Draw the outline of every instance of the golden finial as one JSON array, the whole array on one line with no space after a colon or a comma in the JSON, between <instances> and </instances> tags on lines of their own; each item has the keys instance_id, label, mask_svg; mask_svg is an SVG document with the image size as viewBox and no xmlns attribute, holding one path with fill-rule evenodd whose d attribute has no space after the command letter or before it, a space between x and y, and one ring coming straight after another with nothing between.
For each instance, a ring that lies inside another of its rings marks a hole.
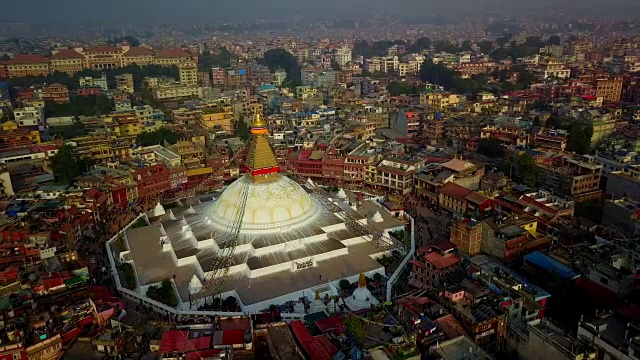
<instances>
[{"instance_id":1,"label":"golden finial","mask_svg":"<svg viewBox=\"0 0 640 360\"><path fill-rule=\"evenodd\" d=\"M366 278L364 274L365 273L360 273L358 285L359 288L366 288Z\"/></svg>"},{"instance_id":2,"label":"golden finial","mask_svg":"<svg viewBox=\"0 0 640 360\"><path fill-rule=\"evenodd\" d=\"M320 294L318 290L316 290L315 296L315 300L320 300L321 298L320 299Z\"/></svg>"},{"instance_id":3,"label":"golden finial","mask_svg":"<svg viewBox=\"0 0 640 360\"><path fill-rule=\"evenodd\" d=\"M259 107L256 106L254 110L254 116L252 126L254 128L262 128L266 127L266 123L264 121Z\"/></svg>"}]
</instances>

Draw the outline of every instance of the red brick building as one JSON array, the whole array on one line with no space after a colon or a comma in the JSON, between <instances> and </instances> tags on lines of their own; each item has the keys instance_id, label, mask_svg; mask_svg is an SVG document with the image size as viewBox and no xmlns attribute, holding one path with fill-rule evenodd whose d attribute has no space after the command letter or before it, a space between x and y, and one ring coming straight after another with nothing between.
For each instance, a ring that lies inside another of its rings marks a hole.
<instances>
[{"instance_id":1,"label":"red brick building","mask_svg":"<svg viewBox=\"0 0 640 360\"><path fill-rule=\"evenodd\" d=\"M154 164L154 165L147 167L134 170L133 177L137 184L138 194L139 198L149 197L153 197L167 190L171 189L171 173L164 164Z\"/></svg>"},{"instance_id":2,"label":"red brick building","mask_svg":"<svg viewBox=\"0 0 640 360\"><path fill-rule=\"evenodd\" d=\"M433 287L438 285L442 277L448 273L456 269L462 259L456 253L457 249L455 245L448 242L444 242L439 244L428 246L421 248L416 251L416 258L410 261L412 268L410 279L410 284L419 287Z\"/></svg>"}]
</instances>

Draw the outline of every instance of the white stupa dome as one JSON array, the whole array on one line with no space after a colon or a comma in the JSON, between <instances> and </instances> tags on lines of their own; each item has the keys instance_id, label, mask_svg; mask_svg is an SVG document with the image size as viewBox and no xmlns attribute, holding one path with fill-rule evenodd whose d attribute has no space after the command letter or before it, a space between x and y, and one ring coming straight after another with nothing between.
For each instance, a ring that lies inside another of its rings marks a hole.
<instances>
[{"instance_id":1,"label":"white stupa dome","mask_svg":"<svg viewBox=\"0 0 640 360\"><path fill-rule=\"evenodd\" d=\"M199 278L194 274L189 283L188 288L190 294L195 294L199 293L202 289L203 285Z\"/></svg>"},{"instance_id":2,"label":"white stupa dome","mask_svg":"<svg viewBox=\"0 0 640 360\"><path fill-rule=\"evenodd\" d=\"M343 188L340 188L337 194L337 197L341 199L346 199L347 197L347 195Z\"/></svg>"},{"instance_id":3,"label":"white stupa dome","mask_svg":"<svg viewBox=\"0 0 640 360\"><path fill-rule=\"evenodd\" d=\"M158 203L153 210L153 214L156 218L157 217L165 215L165 210L163 206L162 206L159 201Z\"/></svg>"},{"instance_id":4,"label":"white stupa dome","mask_svg":"<svg viewBox=\"0 0 640 360\"><path fill-rule=\"evenodd\" d=\"M213 223L226 228L233 221L236 214L236 207L242 197L245 185L249 185L244 215L241 227L242 230L267 231L279 230L280 228L303 224L313 218L320 211L320 205L298 184L286 176L280 175L272 181L254 183L249 176L245 175L234 182L222 193L213 206L211 216Z\"/></svg>"},{"instance_id":5,"label":"white stupa dome","mask_svg":"<svg viewBox=\"0 0 640 360\"><path fill-rule=\"evenodd\" d=\"M327 310L327 306L325 304L321 299L318 293L316 293L316 295L315 299L310 305L309 314L325 311Z\"/></svg>"},{"instance_id":6,"label":"white stupa dome","mask_svg":"<svg viewBox=\"0 0 640 360\"><path fill-rule=\"evenodd\" d=\"M378 211L376 211L372 217L372 221L377 223L379 222L383 222L384 220L380 212Z\"/></svg>"},{"instance_id":7,"label":"white stupa dome","mask_svg":"<svg viewBox=\"0 0 640 360\"><path fill-rule=\"evenodd\" d=\"M354 290L353 294L349 297L345 301L348 308L353 311L356 311L369 308L373 305L378 303L377 299L373 296L366 286L366 279L363 273L360 274L359 284L358 288Z\"/></svg>"}]
</instances>

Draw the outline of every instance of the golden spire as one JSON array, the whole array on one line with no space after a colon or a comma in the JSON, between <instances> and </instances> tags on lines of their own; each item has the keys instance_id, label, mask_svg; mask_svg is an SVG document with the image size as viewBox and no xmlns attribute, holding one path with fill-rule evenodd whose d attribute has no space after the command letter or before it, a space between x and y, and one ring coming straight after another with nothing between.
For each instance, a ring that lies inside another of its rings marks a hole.
<instances>
[{"instance_id":1,"label":"golden spire","mask_svg":"<svg viewBox=\"0 0 640 360\"><path fill-rule=\"evenodd\" d=\"M251 133L254 135L265 135L267 132L266 124L262 117L262 115L259 107L255 107L253 120L252 123Z\"/></svg>"},{"instance_id":2,"label":"golden spire","mask_svg":"<svg viewBox=\"0 0 640 360\"><path fill-rule=\"evenodd\" d=\"M315 300L320 300L320 294L318 290L316 290L315 296Z\"/></svg>"},{"instance_id":3,"label":"golden spire","mask_svg":"<svg viewBox=\"0 0 640 360\"><path fill-rule=\"evenodd\" d=\"M249 172L253 181L258 182L273 180L278 178L278 174L280 170L274 153L266 137L267 131L266 124L262 117L259 108L256 107L254 114L251 131L252 135L245 164L248 172Z\"/></svg>"},{"instance_id":4,"label":"golden spire","mask_svg":"<svg viewBox=\"0 0 640 360\"><path fill-rule=\"evenodd\" d=\"M358 284L358 287L361 288L366 288L366 278L364 274L365 273L360 273Z\"/></svg>"}]
</instances>

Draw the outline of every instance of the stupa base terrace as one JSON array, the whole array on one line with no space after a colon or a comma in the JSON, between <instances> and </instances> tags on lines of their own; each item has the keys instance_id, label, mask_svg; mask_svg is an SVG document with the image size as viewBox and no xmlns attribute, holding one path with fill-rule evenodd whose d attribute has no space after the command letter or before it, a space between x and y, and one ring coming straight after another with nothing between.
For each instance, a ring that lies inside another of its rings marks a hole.
<instances>
[{"instance_id":1,"label":"stupa base terrace","mask_svg":"<svg viewBox=\"0 0 640 360\"><path fill-rule=\"evenodd\" d=\"M339 282L344 279L352 283L358 281L361 273L371 278L377 273L385 276L385 269L376 259L396 251L406 260L412 256L413 246L399 249L398 242L388 233L402 230L413 239L412 221L407 215L389 212L374 199L357 201L355 196L346 196L342 189L337 195L324 192L312 191L310 185L303 187L283 175L268 188L250 185L244 218L233 256L233 260L217 298L236 297L239 313L254 313L304 297L310 300L319 295L332 297L340 292ZM206 283L213 277L212 266L221 253L221 244L225 244L228 236L235 198L243 181L250 180L241 178L224 190L212 194L180 200L166 209L159 204L153 211L141 215L107 243L112 270L119 289L125 297L163 313L233 315L229 312L206 310L214 297ZM169 280L177 303L176 307L168 306L150 298L147 294L150 287L159 287L164 280ZM384 234L382 240L374 241L372 233ZM391 277L392 282L398 279L395 272ZM390 297L391 283L385 293ZM353 226L354 221L364 226ZM362 229L372 230L367 235Z\"/></svg>"}]
</instances>

